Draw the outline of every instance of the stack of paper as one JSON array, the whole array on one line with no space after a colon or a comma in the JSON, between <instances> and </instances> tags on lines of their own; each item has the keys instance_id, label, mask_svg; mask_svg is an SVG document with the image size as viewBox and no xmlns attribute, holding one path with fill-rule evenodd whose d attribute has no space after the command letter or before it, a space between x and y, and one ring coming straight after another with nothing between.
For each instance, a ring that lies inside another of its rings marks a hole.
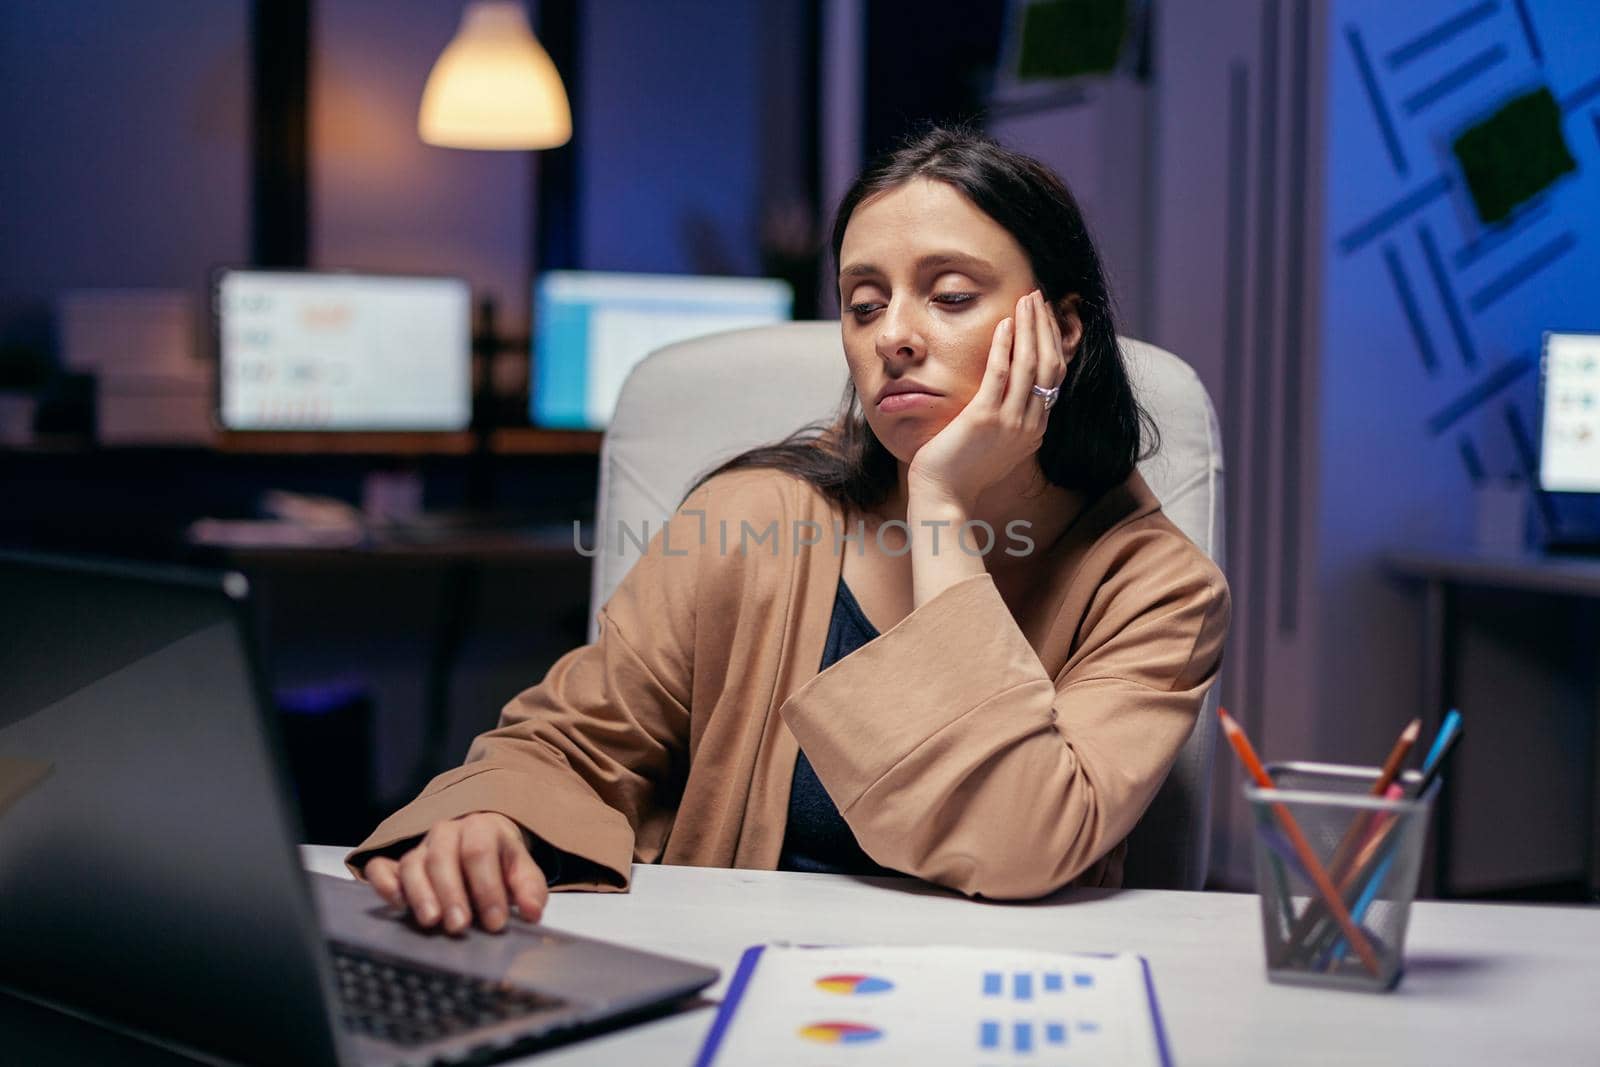
<instances>
[{"instance_id":1,"label":"stack of paper","mask_svg":"<svg viewBox=\"0 0 1600 1067\"><path fill-rule=\"evenodd\" d=\"M194 300L187 291L155 289L70 290L60 298L58 310L63 364L74 371L96 375L97 438L104 444L207 444L216 437L211 413L215 402L215 363L200 356Z\"/></svg>"},{"instance_id":2,"label":"stack of paper","mask_svg":"<svg viewBox=\"0 0 1600 1067\"><path fill-rule=\"evenodd\" d=\"M769 944L746 951L697 1061L697 1067L719 1064L919 1064L1117 1064L1126 1067L1167 1067L1170 1063L1148 964L1136 955L1099 956L956 947L813 948Z\"/></svg>"}]
</instances>

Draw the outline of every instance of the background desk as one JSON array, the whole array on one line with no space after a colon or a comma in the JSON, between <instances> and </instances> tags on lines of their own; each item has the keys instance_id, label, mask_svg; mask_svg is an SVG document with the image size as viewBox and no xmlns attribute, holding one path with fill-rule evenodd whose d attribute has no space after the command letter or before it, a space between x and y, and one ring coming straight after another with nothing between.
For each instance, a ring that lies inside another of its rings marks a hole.
<instances>
[{"instance_id":1,"label":"background desk","mask_svg":"<svg viewBox=\"0 0 1600 1067\"><path fill-rule=\"evenodd\" d=\"M356 680L372 694L377 710L373 791L378 807L390 810L414 796L418 777L460 761L472 736L492 726L505 700L542 677L557 657L583 641L588 617L590 562L572 548L571 523L592 521L598 465L599 434L506 430L496 434L486 457L436 435L255 435L251 442L222 441L223 448L102 448L61 442L22 449L0 448L0 547L244 568L256 585L260 635L270 648L271 687L279 692ZM519 530L439 531L347 549L206 548L185 540L192 523L201 518L255 519L264 492L273 489L356 502L375 471L420 476L429 512L490 512L560 532L554 539ZM348 831L321 840L346 840Z\"/></svg>"},{"instance_id":2,"label":"background desk","mask_svg":"<svg viewBox=\"0 0 1600 1067\"><path fill-rule=\"evenodd\" d=\"M1392 554L1384 562L1393 576L1422 585L1422 706L1436 723L1445 708L1459 705L1465 714L1466 734L1441 798L1434 889L1439 896L1562 881L1580 881L1590 899L1600 899L1600 609L1600 558L1458 552Z\"/></svg>"},{"instance_id":3,"label":"background desk","mask_svg":"<svg viewBox=\"0 0 1600 1067\"><path fill-rule=\"evenodd\" d=\"M706 994L720 1000L742 949L771 940L847 944L974 944L1061 951L1134 951L1149 958L1176 1062L1186 1067L1303 1064L1586 1064L1600 1051L1600 1014L1593 1009L1600 908L1419 902L1414 907L1407 947L1409 971L1395 994L1373 995L1270 985L1265 979L1257 899L1254 895L1157 891L1074 891L1022 905L978 903L909 880L640 865L630 894L553 894L546 917L552 926L718 966L725 978ZM711 1008L680 1014L521 1061L546 1067L592 1064L690 1065L713 1016ZM302 858L312 870L345 875L339 849L307 847Z\"/></svg>"},{"instance_id":4,"label":"background desk","mask_svg":"<svg viewBox=\"0 0 1600 1067\"><path fill-rule=\"evenodd\" d=\"M306 592L362 572L381 581L404 581L432 572L439 579L421 689L424 695L422 733L414 766L404 784L390 793L406 800L418 793L433 776L459 763L463 750L453 713L452 689L457 666L480 611L486 573L537 575L542 590L552 594L528 606L529 614L541 613L554 638L545 642L541 661L504 689L500 699L481 703L466 733L469 737L490 726L503 700L538 680L555 657L584 642L587 613L575 596L586 596L590 565L578 547L596 543L590 529L580 535L570 521L519 528L419 528L409 533L380 530L358 543L346 545L280 545L251 543L248 532L225 542L198 545L215 553L215 564L238 567L257 580L259 598L269 610L276 595L298 578ZM307 619L279 618L269 632L268 663L292 649L300 630L310 629ZM520 637L535 652L538 644L525 628ZM351 620L356 633L368 611ZM314 840L341 840L339 835Z\"/></svg>"}]
</instances>

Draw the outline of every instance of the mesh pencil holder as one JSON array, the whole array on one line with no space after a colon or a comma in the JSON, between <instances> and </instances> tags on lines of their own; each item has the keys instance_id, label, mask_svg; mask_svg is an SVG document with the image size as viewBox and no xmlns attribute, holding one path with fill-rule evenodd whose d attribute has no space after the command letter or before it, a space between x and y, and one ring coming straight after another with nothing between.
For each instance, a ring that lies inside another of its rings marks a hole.
<instances>
[{"instance_id":1,"label":"mesh pencil holder","mask_svg":"<svg viewBox=\"0 0 1600 1067\"><path fill-rule=\"evenodd\" d=\"M1267 969L1269 981L1385 992L1395 987L1403 972L1403 947L1437 782L1423 796L1388 799L1370 795L1378 769L1291 761L1267 766L1277 788L1244 787L1253 817L1256 879L1261 905ZM1417 787L1417 774L1409 771L1399 779L1408 794Z\"/></svg>"}]
</instances>

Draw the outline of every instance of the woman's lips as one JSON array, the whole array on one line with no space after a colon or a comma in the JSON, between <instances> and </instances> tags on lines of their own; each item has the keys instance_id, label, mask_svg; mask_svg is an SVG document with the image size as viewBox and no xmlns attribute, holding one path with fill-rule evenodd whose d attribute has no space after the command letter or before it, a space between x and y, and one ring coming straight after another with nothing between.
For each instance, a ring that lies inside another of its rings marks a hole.
<instances>
[{"instance_id":1,"label":"woman's lips","mask_svg":"<svg viewBox=\"0 0 1600 1067\"><path fill-rule=\"evenodd\" d=\"M936 394L924 392L902 392L887 395L877 403L881 413L894 413L912 410L930 404L938 398Z\"/></svg>"}]
</instances>

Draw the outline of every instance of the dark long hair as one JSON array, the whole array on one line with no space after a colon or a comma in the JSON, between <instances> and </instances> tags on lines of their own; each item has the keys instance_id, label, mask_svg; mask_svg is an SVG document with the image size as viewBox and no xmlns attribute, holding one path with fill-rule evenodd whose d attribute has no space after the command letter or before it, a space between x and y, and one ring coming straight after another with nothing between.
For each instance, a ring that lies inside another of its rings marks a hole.
<instances>
[{"instance_id":1,"label":"dark long hair","mask_svg":"<svg viewBox=\"0 0 1600 1067\"><path fill-rule=\"evenodd\" d=\"M1051 305L1074 293L1084 333L1050 414L1037 459L1047 481L1092 498L1127 478L1142 455L1153 453L1158 443L1157 429L1135 399L1118 343L1113 304L1098 255L1076 201L1061 179L1045 166L965 127L932 127L876 160L857 178L839 204L832 231L833 262L837 270L845 231L855 209L863 202L920 177L950 184L1011 234L1025 251L1043 296ZM807 426L779 442L754 448L726 461L698 479L695 488L722 472L753 467L776 468L802 477L847 508L867 511L882 502L896 487L897 462L869 427L851 382L834 422Z\"/></svg>"}]
</instances>

